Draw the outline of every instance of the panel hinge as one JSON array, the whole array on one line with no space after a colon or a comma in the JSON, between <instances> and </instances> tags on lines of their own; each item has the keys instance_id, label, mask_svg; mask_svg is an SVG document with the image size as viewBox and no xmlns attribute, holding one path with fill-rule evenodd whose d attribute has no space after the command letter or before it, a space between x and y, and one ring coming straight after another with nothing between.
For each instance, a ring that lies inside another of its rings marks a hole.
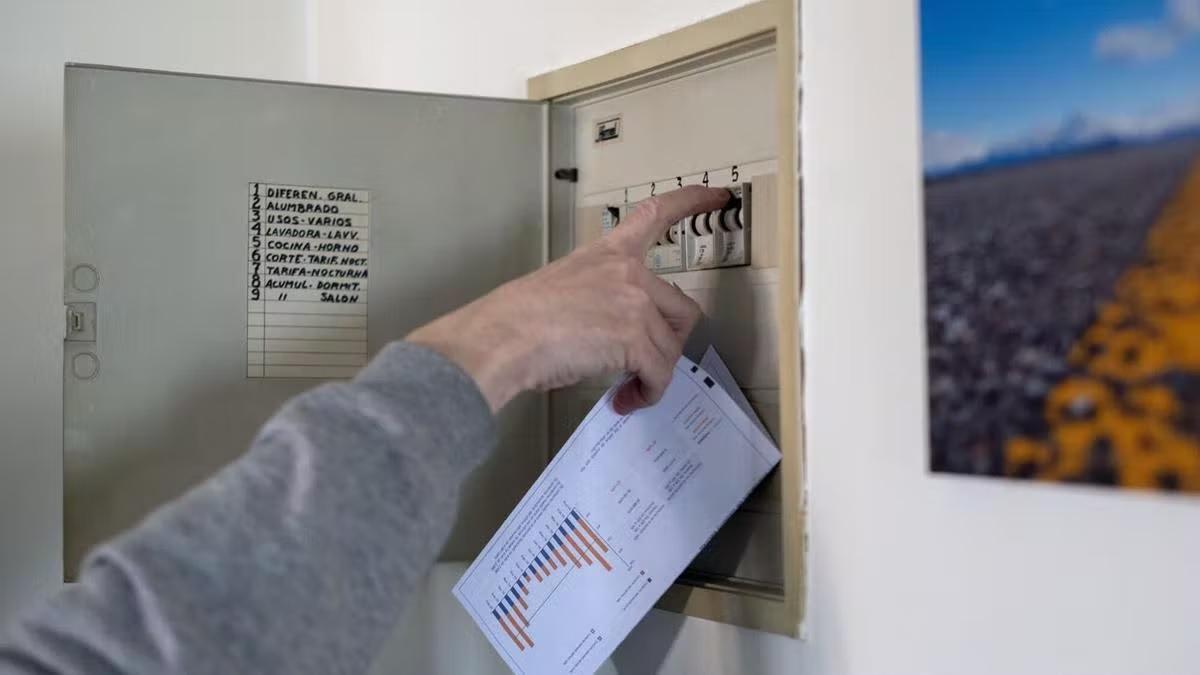
<instances>
[{"instance_id":1,"label":"panel hinge","mask_svg":"<svg viewBox=\"0 0 1200 675\"><path fill-rule=\"evenodd\" d=\"M577 168L571 167L573 168L564 168L555 170L554 175L555 179L574 183L578 182L578 175L579 173Z\"/></svg>"}]
</instances>

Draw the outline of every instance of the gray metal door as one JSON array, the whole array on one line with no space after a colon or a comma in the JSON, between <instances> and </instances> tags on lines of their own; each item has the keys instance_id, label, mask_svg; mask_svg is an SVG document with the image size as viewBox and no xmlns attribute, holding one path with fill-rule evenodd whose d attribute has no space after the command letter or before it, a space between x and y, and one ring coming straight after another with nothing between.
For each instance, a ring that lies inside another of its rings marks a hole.
<instances>
[{"instance_id":1,"label":"gray metal door","mask_svg":"<svg viewBox=\"0 0 1200 675\"><path fill-rule=\"evenodd\" d=\"M426 321L540 265L544 257L545 112L539 103L365 90L69 65L66 71L66 268L67 338L64 349L65 559L70 576L84 553L241 453L259 426L284 400L328 377L347 377L375 351ZM465 559L477 549L538 470L546 438L540 404L533 399L517 401L500 425L508 431L488 476L468 492L463 518L446 554Z\"/></svg>"}]
</instances>

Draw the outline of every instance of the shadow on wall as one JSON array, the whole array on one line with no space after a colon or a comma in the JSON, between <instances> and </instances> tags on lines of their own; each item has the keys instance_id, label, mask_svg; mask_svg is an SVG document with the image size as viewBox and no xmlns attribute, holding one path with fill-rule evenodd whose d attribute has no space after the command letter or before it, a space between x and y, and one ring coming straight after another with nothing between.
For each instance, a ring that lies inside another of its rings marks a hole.
<instances>
[{"instance_id":1,"label":"shadow on wall","mask_svg":"<svg viewBox=\"0 0 1200 675\"><path fill-rule=\"evenodd\" d=\"M658 675L675 674L698 675L724 675L730 673L742 675L769 675L776 674L801 675L796 648L802 644L799 640L656 610L649 613L612 656L612 670L600 670L606 675Z\"/></svg>"},{"instance_id":2,"label":"shadow on wall","mask_svg":"<svg viewBox=\"0 0 1200 675\"><path fill-rule=\"evenodd\" d=\"M616 650L611 659L611 672L617 675L647 675L661 672L684 626L685 616L655 610L646 616Z\"/></svg>"}]
</instances>

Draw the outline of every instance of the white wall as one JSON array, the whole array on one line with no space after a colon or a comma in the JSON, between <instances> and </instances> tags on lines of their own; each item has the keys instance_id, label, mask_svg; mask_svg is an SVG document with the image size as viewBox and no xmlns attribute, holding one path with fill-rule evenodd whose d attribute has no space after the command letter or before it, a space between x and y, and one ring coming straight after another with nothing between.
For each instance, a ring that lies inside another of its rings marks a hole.
<instances>
[{"instance_id":1,"label":"white wall","mask_svg":"<svg viewBox=\"0 0 1200 675\"><path fill-rule=\"evenodd\" d=\"M396 89L524 98L527 77L595 56L696 22L745 4L748 0L611 0L583 2L556 0L519 0L503 2L476 0L439 0L431 3L408 0L318 0L317 78L323 81Z\"/></svg>"},{"instance_id":2,"label":"white wall","mask_svg":"<svg viewBox=\"0 0 1200 675\"><path fill-rule=\"evenodd\" d=\"M804 125L805 216L807 413L812 513L812 645L803 654L811 672L864 673L1196 673L1195 634L1200 621L1200 501L1191 498L934 476L927 473L923 323L921 211L918 168L917 43L913 0L842 0L807 3L803 12L805 104Z\"/></svg>"},{"instance_id":3,"label":"white wall","mask_svg":"<svg viewBox=\"0 0 1200 675\"><path fill-rule=\"evenodd\" d=\"M20 605L61 582L62 461L61 414L63 207L62 82L64 61L75 61L303 80L309 68L305 3L286 0L218 0L94 2L90 0L0 1L0 205L0 399L0 624Z\"/></svg>"}]
</instances>

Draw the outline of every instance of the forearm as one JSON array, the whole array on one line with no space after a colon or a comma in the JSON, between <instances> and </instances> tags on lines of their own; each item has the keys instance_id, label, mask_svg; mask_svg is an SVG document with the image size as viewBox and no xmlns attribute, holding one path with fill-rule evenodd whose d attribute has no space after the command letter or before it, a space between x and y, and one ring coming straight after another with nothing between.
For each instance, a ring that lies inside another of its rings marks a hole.
<instances>
[{"instance_id":1,"label":"forearm","mask_svg":"<svg viewBox=\"0 0 1200 675\"><path fill-rule=\"evenodd\" d=\"M95 550L85 564L79 582L18 623L8 646L0 646L0 671L37 672L337 673L363 671L398 616L411 589L433 561L452 525L460 483L494 446L495 430L489 407L472 380L449 361L423 348L399 343L388 347L351 383L327 385L295 398L266 424L245 456L127 533Z\"/></svg>"}]
</instances>

